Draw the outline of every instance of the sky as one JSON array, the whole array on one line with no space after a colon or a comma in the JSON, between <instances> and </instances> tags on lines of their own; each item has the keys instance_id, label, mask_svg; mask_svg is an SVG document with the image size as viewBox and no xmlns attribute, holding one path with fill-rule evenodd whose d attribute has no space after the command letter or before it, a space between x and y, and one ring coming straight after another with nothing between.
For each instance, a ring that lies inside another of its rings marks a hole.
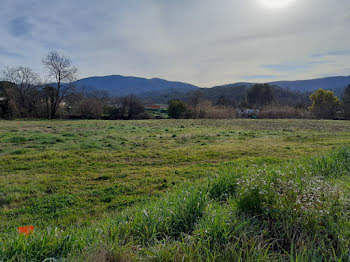
<instances>
[{"instance_id":1,"label":"sky","mask_svg":"<svg viewBox=\"0 0 350 262\"><path fill-rule=\"evenodd\" d=\"M283 80L309 79L328 76L350 75L350 0L98 0L0 0L0 71L8 66L27 66L44 76L44 69L40 61L49 51L55 50L69 57L79 70L79 78L117 74L150 78L163 78L169 80L186 82L205 87L244 81L253 82L264 82Z\"/></svg>"}]
</instances>

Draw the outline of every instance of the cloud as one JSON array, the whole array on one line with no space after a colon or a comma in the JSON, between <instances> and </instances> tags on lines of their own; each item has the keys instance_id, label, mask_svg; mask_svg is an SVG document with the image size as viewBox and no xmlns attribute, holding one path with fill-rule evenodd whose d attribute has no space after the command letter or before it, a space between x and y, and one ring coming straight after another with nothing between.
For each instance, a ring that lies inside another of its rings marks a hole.
<instances>
[{"instance_id":1,"label":"cloud","mask_svg":"<svg viewBox=\"0 0 350 262\"><path fill-rule=\"evenodd\" d=\"M22 56L20 54L13 52L8 51L4 48L0 47L0 55L3 56L15 58L22 58Z\"/></svg>"},{"instance_id":2,"label":"cloud","mask_svg":"<svg viewBox=\"0 0 350 262\"><path fill-rule=\"evenodd\" d=\"M32 25L28 22L28 18L26 17L19 17L15 18L10 21L9 31L13 36L18 37L20 36L25 35L31 31L32 27Z\"/></svg>"},{"instance_id":3,"label":"cloud","mask_svg":"<svg viewBox=\"0 0 350 262\"><path fill-rule=\"evenodd\" d=\"M313 54L312 57L318 58L330 56L350 56L350 50L332 50L334 51L330 51L322 53Z\"/></svg>"},{"instance_id":4,"label":"cloud","mask_svg":"<svg viewBox=\"0 0 350 262\"><path fill-rule=\"evenodd\" d=\"M250 75L248 76L243 76L242 79L249 80L255 80L268 79L272 79L276 77L276 75Z\"/></svg>"},{"instance_id":5,"label":"cloud","mask_svg":"<svg viewBox=\"0 0 350 262\"><path fill-rule=\"evenodd\" d=\"M40 60L49 50L57 50L72 58L73 62L78 66L81 77L116 74L163 78L188 82L202 86L210 86L234 82L244 79L264 79L278 80L281 76L289 80L315 77L336 72L342 72L350 66L347 52L322 50L348 50L350 39L348 32L350 25L349 14L350 0L338 0L336 5L333 0L319 0L297 1L287 9L269 10L262 8L257 0L223 0L219 1L205 0L180 0L176 1L162 0L104 0L102 4L92 0L64 0L56 1L34 0L2 0L2 7L0 11L0 67L8 65L27 65L39 72L43 71Z\"/></svg>"},{"instance_id":6,"label":"cloud","mask_svg":"<svg viewBox=\"0 0 350 262\"><path fill-rule=\"evenodd\" d=\"M281 72L300 71L310 68L311 66L311 65L307 63L305 64L273 64L263 65L262 67L269 69L273 71Z\"/></svg>"},{"instance_id":7,"label":"cloud","mask_svg":"<svg viewBox=\"0 0 350 262\"><path fill-rule=\"evenodd\" d=\"M268 69L275 72L293 73L298 72L304 72L309 71L314 68L321 65L326 65L332 63L334 63L334 61L326 60L311 60L313 61L308 61L296 63L291 62L282 64L270 64L262 65L262 68Z\"/></svg>"}]
</instances>

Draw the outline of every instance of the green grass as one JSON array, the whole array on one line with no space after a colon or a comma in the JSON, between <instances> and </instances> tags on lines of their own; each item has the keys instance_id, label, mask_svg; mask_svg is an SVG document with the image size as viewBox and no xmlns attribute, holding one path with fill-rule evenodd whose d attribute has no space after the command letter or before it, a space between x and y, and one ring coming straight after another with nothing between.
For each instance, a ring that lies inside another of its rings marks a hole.
<instances>
[{"instance_id":1,"label":"green grass","mask_svg":"<svg viewBox=\"0 0 350 262\"><path fill-rule=\"evenodd\" d=\"M350 152L342 146L350 145L350 123L338 121L283 120L159 120L149 121L0 121L0 259L16 261L41 261L49 257L61 260L95 260L99 257L107 261L145 260L150 261L220 261L244 260L281 261L287 259L294 261L349 259L348 244L350 222L347 215L349 194ZM26 238L18 235L16 227L32 224L36 227L34 234Z\"/></svg>"},{"instance_id":2,"label":"green grass","mask_svg":"<svg viewBox=\"0 0 350 262\"><path fill-rule=\"evenodd\" d=\"M350 257L349 242L350 236L349 197L349 172L350 153L349 149L343 148L321 157L289 161L283 164L269 166L262 164L248 167L244 164L227 166L219 171L216 177L197 183L182 186L174 192L166 194L163 198L144 205L137 205L118 214L112 214L88 226L72 226L65 229L53 228L38 229L29 237L20 236L15 232L1 235L0 256L6 260L21 261L41 261L47 258L72 261L128 261L132 260L141 261L286 261L348 261ZM339 172L319 174L319 170L324 170L321 163L326 160L328 167L334 167Z\"/></svg>"}]
</instances>

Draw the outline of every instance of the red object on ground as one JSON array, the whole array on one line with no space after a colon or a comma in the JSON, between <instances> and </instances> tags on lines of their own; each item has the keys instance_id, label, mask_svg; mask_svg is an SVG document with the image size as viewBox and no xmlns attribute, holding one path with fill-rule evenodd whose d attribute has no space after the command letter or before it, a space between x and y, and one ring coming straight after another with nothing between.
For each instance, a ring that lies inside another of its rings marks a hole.
<instances>
[{"instance_id":1,"label":"red object on ground","mask_svg":"<svg viewBox=\"0 0 350 262\"><path fill-rule=\"evenodd\" d=\"M31 234L34 230L34 226L30 225L32 226L18 227L19 234L21 234L27 236Z\"/></svg>"}]
</instances>

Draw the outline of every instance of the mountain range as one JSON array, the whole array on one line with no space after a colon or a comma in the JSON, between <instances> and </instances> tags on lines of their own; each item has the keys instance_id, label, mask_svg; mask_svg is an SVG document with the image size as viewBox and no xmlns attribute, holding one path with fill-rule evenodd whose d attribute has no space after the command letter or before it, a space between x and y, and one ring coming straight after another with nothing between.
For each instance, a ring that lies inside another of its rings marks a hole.
<instances>
[{"instance_id":1,"label":"mountain range","mask_svg":"<svg viewBox=\"0 0 350 262\"><path fill-rule=\"evenodd\" d=\"M110 95L117 96L135 95L137 96L144 97L165 92L185 92L192 91L199 88L198 87L187 83L169 81L162 79L155 78L149 79L137 77L133 77L117 75L110 75L112 76L92 77L81 79L75 82L76 87L79 89L91 90L94 89L103 90L107 91Z\"/></svg>"},{"instance_id":2,"label":"mountain range","mask_svg":"<svg viewBox=\"0 0 350 262\"><path fill-rule=\"evenodd\" d=\"M271 84L286 88L287 88L293 91L304 92L313 92L318 89L321 88L325 90L330 90L335 92L335 94L339 95L343 93L344 88L350 84L350 76L334 76L336 77L331 77L321 78L309 80L285 81L281 81L271 82Z\"/></svg>"},{"instance_id":3,"label":"mountain range","mask_svg":"<svg viewBox=\"0 0 350 262\"><path fill-rule=\"evenodd\" d=\"M212 87L210 90L186 83L180 82L169 81L157 78L148 79L144 78L118 75L113 75L109 76L101 76L84 78L74 82L78 89L91 90L106 90L110 95L117 96L135 95L144 98L158 98L162 97L161 101L173 98L198 90L206 90L206 93L216 93L217 90L224 94L234 89L243 87L247 88L255 84L254 83L244 82ZM268 83L273 85L288 89L293 92L310 93L320 88L334 91L336 95L341 96L345 87L350 84L350 76L335 76L308 80L286 81L276 81ZM159 99L151 99L154 100L161 100Z\"/></svg>"}]
</instances>

